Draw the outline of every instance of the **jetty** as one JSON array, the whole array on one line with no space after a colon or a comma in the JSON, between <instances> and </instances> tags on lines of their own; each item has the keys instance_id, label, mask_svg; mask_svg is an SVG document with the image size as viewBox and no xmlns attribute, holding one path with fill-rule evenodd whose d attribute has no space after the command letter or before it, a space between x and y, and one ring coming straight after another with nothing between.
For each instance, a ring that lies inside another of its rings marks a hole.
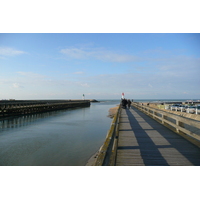
<instances>
[{"instance_id":1,"label":"jetty","mask_svg":"<svg viewBox=\"0 0 200 200\"><path fill-rule=\"evenodd\" d=\"M45 112L58 110L65 109L73 108L84 107L90 106L90 100L1 100L0 103L0 118L3 118L12 116L25 115L29 114Z\"/></svg>"},{"instance_id":2,"label":"jetty","mask_svg":"<svg viewBox=\"0 0 200 200\"><path fill-rule=\"evenodd\" d=\"M119 106L118 110L112 121L110 129L103 144L95 156L95 160L93 165L98 166L200 166L200 121L194 119L179 115L159 109L150 107L142 104L133 102L130 109L123 109Z\"/></svg>"}]
</instances>

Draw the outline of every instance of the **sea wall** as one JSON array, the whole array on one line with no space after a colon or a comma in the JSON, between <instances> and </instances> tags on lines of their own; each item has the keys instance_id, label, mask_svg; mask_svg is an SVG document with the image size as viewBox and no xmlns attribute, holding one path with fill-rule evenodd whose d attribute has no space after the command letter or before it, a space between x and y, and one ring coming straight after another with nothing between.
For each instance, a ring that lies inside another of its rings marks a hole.
<instances>
[{"instance_id":1,"label":"sea wall","mask_svg":"<svg viewBox=\"0 0 200 200\"><path fill-rule=\"evenodd\" d=\"M42 112L58 110L72 108L79 107L83 107L90 106L90 101L88 100L26 100L21 100L19 101L0 101L0 118L2 118L10 116L23 115Z\"/></svg>"}]
</instances>

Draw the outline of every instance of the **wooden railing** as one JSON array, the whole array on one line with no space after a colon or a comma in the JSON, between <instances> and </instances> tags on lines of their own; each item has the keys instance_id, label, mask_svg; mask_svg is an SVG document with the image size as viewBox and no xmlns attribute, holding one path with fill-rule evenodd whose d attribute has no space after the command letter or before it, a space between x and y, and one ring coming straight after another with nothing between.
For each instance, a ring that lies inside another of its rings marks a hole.
<instances>
[{"instance_id":1,"label":"wooden railing","mask_svg":"<svg viewBox=\"0 0 200 200\"><path fill-rule=\"evenodd\" d=\"M119 127L119 118L121 110L121 105L119 105L118 109L112 121L110 128L108 132L105 140L104 143L99 150L99 151L95 164L95 166L99 166L106 165L106 166L110 165L114 165L116 157L117 143L118 139Z\"/></svg>"},{"instance_id":2,"label":"wooden railing","mask_svg":"<svg viewBox=\"0 0 200 200\"><path fill-rule=\"evenodd\" d=\"M163 125L180 135L194 144L199 147L200 147L200 122L195 120L184 117L167 112L147 106L142 105L138 103L132 103L132 105L141 111L154 119Z\"/></svg>"}]
</instances>

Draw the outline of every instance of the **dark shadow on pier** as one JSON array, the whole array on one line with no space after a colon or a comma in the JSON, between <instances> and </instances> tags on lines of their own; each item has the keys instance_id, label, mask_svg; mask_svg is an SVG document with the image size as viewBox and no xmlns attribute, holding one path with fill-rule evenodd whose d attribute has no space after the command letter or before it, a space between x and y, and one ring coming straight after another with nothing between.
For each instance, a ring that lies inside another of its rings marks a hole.
<instances>
[{"instance_id":1,"label":"dark shadow on pier","mask_svg":"<svg viewBox=\"0 0 200 200\"><path fill-rule=\"evenodd\" d=\"M139 149L144 163L147 166L168 166L168 164L159 151L158 148L140 125L136 119L131 112L127 109L126 111L131 127L134 132L136 138L139 145L136 149ZM129 147L129 149L132 149L134 147ZM124 148L127 149L127 147Z\"/></svg>"},{"instance_id":2,"label":"dark shadow on pier","mask_svg":"<svg viewBox=\"0 0 200 200\"><path fill-rule=\"evenodd\" d=\"M165 159L161 154L158 149L163 148L174 148L181 154L189 161L194 165L200 166L200 149L185 139L180 136L159 123L150 117L133 107L131 108L153 128L150 130L156 130L161 136L167 140L170 145L155 145L154 143L149 136L145 131L149 129L143 129L138 122L132 113L127 109L126 111L131 127L134 132L136 138L139 145L140 146L136 148L139 148L145 165L150 166L160 165L161 166L165 166L169 165ZM127 147L119 147L119 149L122 148L129 148ZM134 147L129 147L130 149Z\"/></svg>"}]
</instances>

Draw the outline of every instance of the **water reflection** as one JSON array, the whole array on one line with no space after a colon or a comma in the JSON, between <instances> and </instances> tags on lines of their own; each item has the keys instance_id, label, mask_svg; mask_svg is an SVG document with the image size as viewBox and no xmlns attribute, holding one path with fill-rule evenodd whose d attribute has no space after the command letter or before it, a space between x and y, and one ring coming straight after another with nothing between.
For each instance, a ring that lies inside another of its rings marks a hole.
<instances>
[{"instance_id":1,"label":"water reflection","mask_svg":"<svg viewBox=\"0 0 200 200\"><path fill-rule=\"evenodd\" d=\"M0 165L41 166L76 166L85 165L87 161L99 148L101 146L110 127L111 119L107 117L109 108L114 107L117 102L109 102L105 103L97 103L93 104L89 107L64 110L28 115L0 121Z\"/></svg>"},{"instance_id":2,"label":"water reflection","mask_svg":"<svg viewBox=\"0 0 200 200\"><path fill-rule=\"evenodd\" d=\"M0 131L6 130L8 128L19 128L25 126L27 126L38 120L43 119L54 116L58 115L67 111L79 109L81 108L75 108L73 109L69 109L63 110L53 111L42 113L33 114L27 115L16 117L12 117L5 119L0 120ZM85 112L85 108L82 108L83 112Z\"/></svg>"}]
</instances>

